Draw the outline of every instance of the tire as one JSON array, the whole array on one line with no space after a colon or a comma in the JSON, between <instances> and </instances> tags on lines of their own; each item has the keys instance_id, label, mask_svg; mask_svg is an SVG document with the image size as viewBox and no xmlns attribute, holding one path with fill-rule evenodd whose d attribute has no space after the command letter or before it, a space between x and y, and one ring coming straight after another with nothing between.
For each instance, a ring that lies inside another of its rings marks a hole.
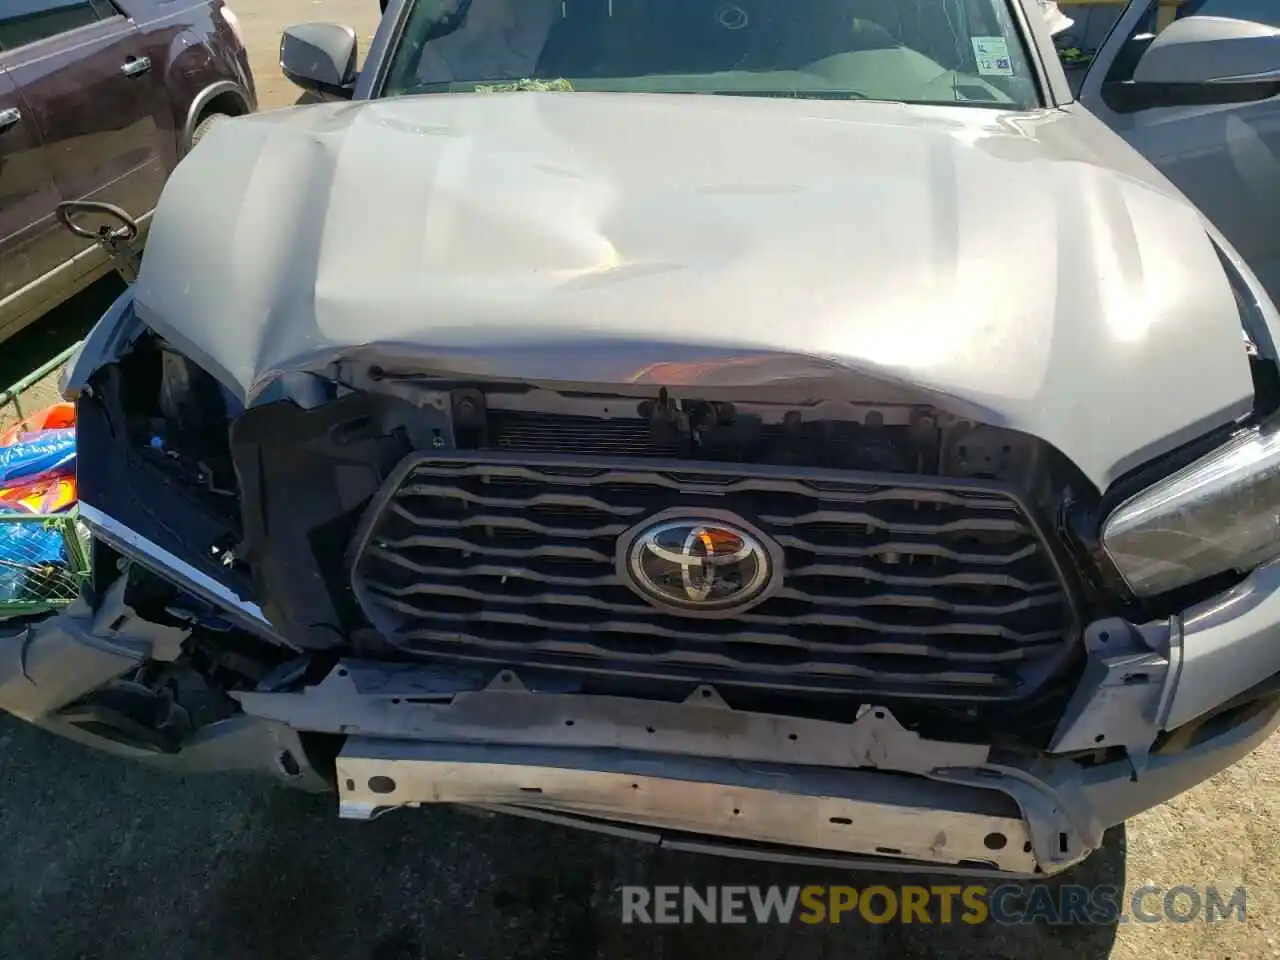
<instances>
[{"instance_id":1,"label":"tire","mask_svg":"<svg viewBox=\"0 0 1280 960\"><path fill-rule=\"evenodd\" d=\"M217 124L229 119L228 115L216 112L209 114L200 120L192 133L188 152L194 149L205 135Z\"/></svg>"}]
</instances>

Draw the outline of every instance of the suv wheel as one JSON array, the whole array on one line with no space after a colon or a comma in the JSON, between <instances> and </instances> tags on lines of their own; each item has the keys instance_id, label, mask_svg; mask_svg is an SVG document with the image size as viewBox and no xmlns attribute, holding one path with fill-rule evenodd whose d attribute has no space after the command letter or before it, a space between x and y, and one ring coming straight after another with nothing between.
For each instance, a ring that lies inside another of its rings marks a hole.
<instances>
[{"instance_id":1,"label":"suv wheel","mask_svg":"<svg viewBox=\"0 0 1280 960\"><path fill-rule=\"evenodd\" d=\"M213 112L202 118L193 131L188 151L194 149L204 136L217 124L228 119L228 115L221 113Z\"/></svg>"}]
</instances>

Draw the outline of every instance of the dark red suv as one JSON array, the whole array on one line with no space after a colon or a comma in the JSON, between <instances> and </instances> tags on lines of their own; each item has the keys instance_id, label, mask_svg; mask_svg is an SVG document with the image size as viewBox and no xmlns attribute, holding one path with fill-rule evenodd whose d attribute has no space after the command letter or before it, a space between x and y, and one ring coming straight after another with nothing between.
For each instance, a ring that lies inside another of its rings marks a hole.
<instances>
[{"instance_id":1,"label":"dark red suv","mask_svg":"<svg viewBox=\"0 0 1280 960\"><path fill-rule=\"evenodd\" d=\"M62 230L55 218L55 205L66 199L94 199L122 206L145 226L169 173L215 121L256 110L256 92L236 15L219 0L0 0L0 340L6 338L110 269L100 250Z\"/></svg>"}]
</instances>

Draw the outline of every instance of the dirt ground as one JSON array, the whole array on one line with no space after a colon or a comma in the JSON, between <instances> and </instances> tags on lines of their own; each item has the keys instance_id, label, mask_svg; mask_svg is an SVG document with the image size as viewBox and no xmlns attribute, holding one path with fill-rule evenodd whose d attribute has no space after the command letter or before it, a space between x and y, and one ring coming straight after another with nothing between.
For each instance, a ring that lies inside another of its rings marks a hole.
<instances>
[{"instance_id":1,"label":"dirt ground","mask_svg":"<svg viewBox=\"0 0 1280 960\"><path fill-rule=\"evenodd\" d=\"M677 855L547 827L447 810L394 814L367 825L337 821L335 802L235 778L173 779L117 762L0 717L0 956L9 960L205 957L232 960L409 960L413 958L833 958L979 958L1097 960L1108 958L1244 959L1280 957L1280 739L1273 739L1243 763L1109 835L1107 846L1071 878L1077 883L1247 888L1248 922L1125 924L1107 927L942 927L848 924L833 927L640 929L619 924L620 884L829 883L864 885L876 879ZM234 0L249 37L264 110L288 105L298 96L275 66L279 30L291 21L328 20L352 24L366 45L376 25L377 0ZM4 350L0 373L8 383L81 335L112 294L109 284L80 298Z\"/></svg>"}]
</instances>

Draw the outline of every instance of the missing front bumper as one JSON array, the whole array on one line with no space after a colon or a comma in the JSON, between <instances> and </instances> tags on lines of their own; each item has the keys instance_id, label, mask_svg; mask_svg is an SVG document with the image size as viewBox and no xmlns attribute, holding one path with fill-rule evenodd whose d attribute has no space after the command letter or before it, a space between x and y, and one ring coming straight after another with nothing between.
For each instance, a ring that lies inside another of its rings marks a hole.
<instances>
[{"instance_id":1,"label":"missing front bumper","mask_svg":"<svg viewBox=\"0 0 1280 960\"><path fill-rule=\"evenodd\" d=\"M350 738L336 760L341 816L365 820L389 808L438 803L527 808L640 827L659 832L894 860L941 867L976 867L1030 875L1039 869L1028 829L1014 800L996 791L938 783L903 775L769 764L750 765L711 759L550 748L523 748Z\"/></svg>"},{"instance_id":2,"label":"missing front bumper","mask_svg":"<svg viewBox=\"0 0 1280 960\"><path fill-rule=\"evenodd\" d=\"M978 744L929 740L901 727L888 709L869 704L848 723L731 710L710 685L697 688L684 703L566 693L556 685L528 687L510 670L494 676L420 665L341 661L322 682L279 692L270 687L235 694L244 714L204 727L175 754L145 755L74 728L57 715L65 704L148 661L173 659L182 643L174 628L138 620L115 590L94 608L82 603L42 624L0 638L0 707L65 736L179 772L260 769L295 785L322 786L299 739L306 733L348 738L337 768L342 815L368 817L391 807L437 802L466 804L655 841L669 847L835 866L865 865L1024 877L1058 874L1100 846L1104 829L1164 801L1240 760L1280 725L1280 703L1270 682L1225 701L1250 710L1190 711L1206 721L1177 739L1156 737L1208 673L1203 645L1274 673L1275 659L1259 654L1274 647L1280 589L1258 589L1280 574L1276 565L1257 572L1211 616L1139 628L1116 621L1098 621L1085 634L1090 664L1046 754L1010 756ZM1081 757L1101 743L1124 748L1126 759L1092 764ZM1215 691L1245 686L1245 668L1228 660ZM395 782L385 794L369 783L379 776Z\"/></svg>"},{"instance_id":3,"label":"missing front bumper","mask_svg":"<svg viewBox=\"0 0 1280 960\"><path fill-rule=\"evenodd\" d=\"M246 712L291 728L348 735L335 767L343 817L368 818L392 808L442 802L484 807L684 848L802 862L1042 877L1063 872L1101 846L1104 829L1165 800L1239 760L1275 729L1280 704L1270 704L1177 753L1151 756L1139 769L1128 759L1087 766L1068 757L995 755L985 746L929 740L903 728L886 708L868 707L851 723L772 716L731 709L705 686L682 704L532 691L505 670L484 689L459 690L459 679L424 668L344 661L321 683L300 693L237 695Z\"/></svg>"}]
</instances>

